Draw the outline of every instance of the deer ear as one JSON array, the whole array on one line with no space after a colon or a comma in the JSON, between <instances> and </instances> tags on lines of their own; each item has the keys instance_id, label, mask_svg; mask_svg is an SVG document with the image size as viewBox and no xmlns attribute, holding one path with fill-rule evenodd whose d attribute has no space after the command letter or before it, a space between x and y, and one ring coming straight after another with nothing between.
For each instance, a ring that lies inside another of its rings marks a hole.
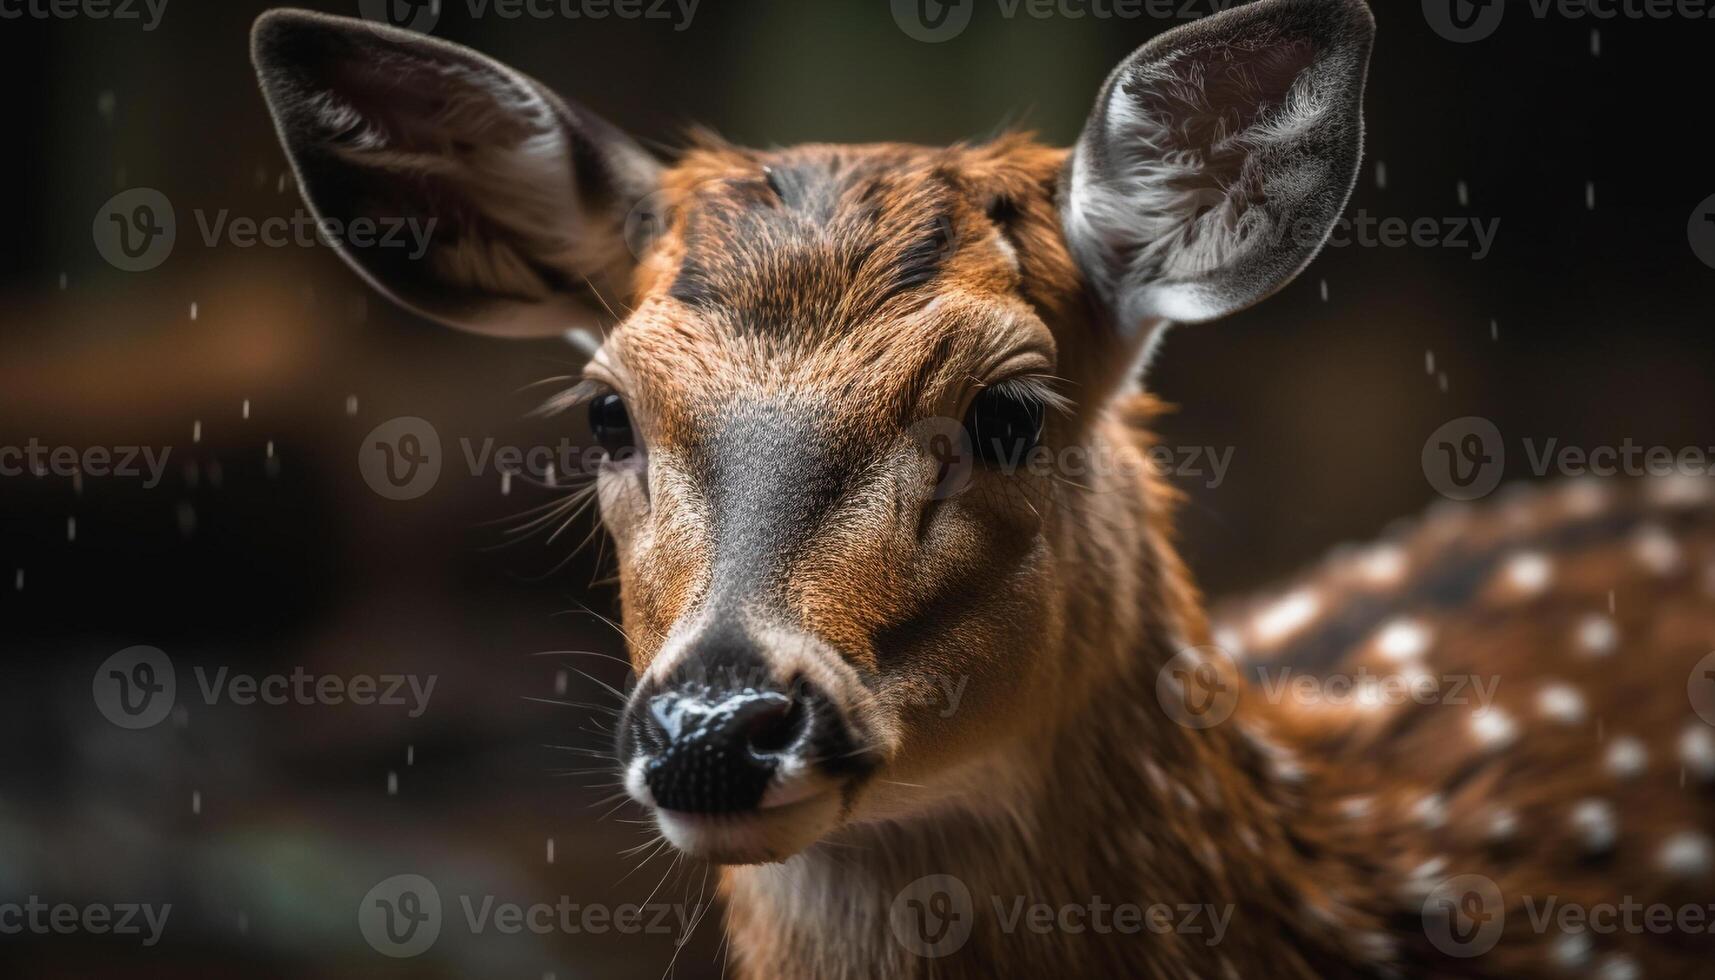
<instances>
[{"instance_id":1,"label":"deer ear","mask_svg":"<svg viewBox=\"0 0 1715 980\"><path fill-rule=\"evenodd\" d=\"M1236 312L1270 295L1295 277L1321 248L1350 195L1362 151L1361 99L1375 25L1362 0L1260 0L1167 32L1141 47L1110 75L1073 154L1062 195L1062 219L1069 246L1090 283L1129 339L1157 321L1202 322Z\"/></svg>"},{"instance_id":2,"label":"deer ear","mask_svg":"<svg viewBox=\"0 0 1715 980\"><path fill-rule=\"evenodd\" d=\"M606 309L626 301L634 262L623 233L627 212L656 186L660 166L632 140L590 113L567 105L531 79L468 49L393 28L299 11L273 11L259 18L252 34L252 54L263 92L306 201L318 220L350 234L330 234L340 255L375 287L404 306L457 328L501 336L541 336L599 328L612 320ZM385 235L403 226L414 234Z\"/></svg>"}]
</instances>

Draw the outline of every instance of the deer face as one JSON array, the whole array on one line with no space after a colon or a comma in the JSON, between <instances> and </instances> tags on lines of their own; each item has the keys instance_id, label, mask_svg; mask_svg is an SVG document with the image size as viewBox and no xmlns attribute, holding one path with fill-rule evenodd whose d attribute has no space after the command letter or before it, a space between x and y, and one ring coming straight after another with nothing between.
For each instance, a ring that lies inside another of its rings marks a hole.
<instances>
[{"instance_id":1,"label":"deer face","mask_svg":"<svg viewBox=\"0 0 1715 980\"><path fill-rule=\"evenodd\" d=\"M1266 0L1165 34L1131 56L1107 81L1079 145L1068 153L1015 138L954 148L813 146L759 154L705 141L665 169L620 133L512 71L470 51L401 32L303 13L269 14L256 28L255 55L267 97L307 198L320 217L436 217L440 230L424 258L347 246L341 254L384 292L426 315L461 328L505 335L600 332L582 382L562 403L585 411L609 455L596 478L603 521L617 544L625 616L638 678L617 744L626 786L680 849L727 863L785 859L852 820L908 815L956 770L1018 731L1018 719L1077 707L1065 701L1072 566L1101 560L1099 532L1055 468L1022 464L1101 441L1105 406L1166 322L1209 320L1258 301L1297 274L1320 246L1351 188L1360 148L1358 105L1373 26L1358 0Z\"/></svg>"}]
</instances>

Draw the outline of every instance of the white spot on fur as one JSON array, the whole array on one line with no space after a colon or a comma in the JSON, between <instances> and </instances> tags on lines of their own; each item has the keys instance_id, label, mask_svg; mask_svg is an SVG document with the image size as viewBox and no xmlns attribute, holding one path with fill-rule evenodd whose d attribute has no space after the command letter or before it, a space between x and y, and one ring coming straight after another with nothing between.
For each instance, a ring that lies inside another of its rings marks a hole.
<instances>
[{"instance_id":1,"label":"white spot on fur","mask_svg":"<svg viewBox=\"0 0 1715 980\"><path fill-rule=\"evenodd\" d=\"M1368 584L1375 586L1386 586L1395 584L1403 579L1407 566L1405 551L1397 546L1387 545L1372 549L1358 561L1357 567L1360 576Z\"/></svg>"},{"instance_id":2,"label":"white spot on fur","mask_svg":"<svg viewBox=\"0 0 1715 980\"><path fill-rule=\"evenodd\" d=\"M1582 724L1587 718L1586 702L1583 696L1577 689L1566 683L1556 682L1544 687L1538 692L1537 705L1540 713L1550 720L1563 725L1574 726Z\"/></svg>"},{"instance_id":3,"label":"white spot on fur","mask_svg":"<svg viewBox=\"0 0 1715 980\"><path fill-rule=\"evenodd\" d=\"M1681 566L1681 548L1664 529L1656 525L1651 525L1638 532L1633 541L1634 554L1640 563L1653 574L1660 576L1671 575Z\"/></svg>"},{"instance_id":4,"label":"white spot on fur","mask_svg":"<svg viewBox=\"0 0 1715 980\"><path fill-rule=\"evenodd\" d=\"M1437 829L1446 825L1447 815L1445 801L1439 794L1428 794L1421 798L1412 808L1412 815L1424 828Z\"/></svg>"},{"instance_id":5,"label":"white spot on fur","mask_svg":"<svg viewBox=\"0 0 1715 980\"><path fill-rule=\"evenodd\" d=\"M1693 776L1703 782L1715 782L1715 731L1696 722L1691 722L1684 731L1679 742L1679 752L1682 765Z\"/></svg>"},{"instance_id":6,"label":"white spot on fur","mask_svg":"<svg viewBox=\"0 0 1715 980\"><path fill-rule=\"evenodd\" d=\"M1646 484L1649 501L1659 506L1670 507L1685 507L1701 505L1709 502L1711 495L1710 477L1681 473L1651 480Z\"/></svg>"},{"instance_id":7,"label":"white spot on fur","mask_svg":"<svg viewBox=\"0 0 1715 980\"><path fill-rule=\"evenodd\" d=\"M1320 598L1311 590L1302 590L1291 594L1273 604L1256 616L1251 625L1251 634L1260 644L1268 645L1278 644L1306 627L1321 613L1322 605Z\"/></svg>"},{"instance_id":8,"label":"white spot on fur","mask_svg":"<svg viewBox=\"0 0 1715 980\"><path fill-rule=\"evenodd\" d=\"M1663 872L1679 877L1695 877L1707 874L1715 862L1715 848L1706 834L1692 831L1683 831L1672 835L1664 841L1657 853L1657 864Z\"/></svg>"},{"instance_id":9,"label":"white spot on fur","mask_svg":"<svg viewBox=\"0 0 1715 980\"><path fill-rule=\"evenodd\" d=\"M1498 706L1491 705L1474 713L1471 718L1471 728L1473 734L1481 745L1492 750L1504 749L1514 743L1518 736L1518 726L1509 714Z\"/></svg>"},{"instance_id":10,"label":"white spot on fur","mask_svg":"<svg viewBox=\"0 0 1715 980\"><path fill-rule=\"evenodd\" d=\"M1640 980L1642 972L1636 961L1626 954L1612 953L1604 957L1596 971L1597 980Z\"/></svg>"},{"instance_id":11,"label":"white spot on fur","mask_svg":"<svg viewBox=\"0 0 1715 980\"><path fill-rule=\"evenodd\" d=\"M1376 635L1375 646L1380 655L1396 663L1421 657L1428 650L1432 637L1431 631L1418 620L1402 619L1389 623Z\"/></svg>"},{"instance_id":12,"label":"white spot on fur","mask_svg":"<svg viewBox=\"0 0 1715 980\"><path fill-rule=\"evenodd\" d=\"M1581 651L1591 656L1606 656L1614 651L1618 643L1618 628L1612 619L1607 616L1599 614L1589 614L1579 621L1576 632L1578 645Z\"/></svg>"},{"instance_id":13,"label":"white spot on fur","mask_svg":"<svg viewBox=\"0 0 1715 980\"><path fill-rule=\"evenodd\" d=\"M1643 773L1648 766L1648 751L1642 740L1632 736L1617 736L1610 744L1606 753L1605 764L1611 774L1621 779L1631 779Z\"/></svg>"},{"instance_id":14,"label":"white spot on fur","mask_svg":"<svg viewBox=\"0 0 1715 980\"><path fill-rule=\"evenodd\" d=\"M1617 816L1611 804L1600 799L1584 799L1573 806L1569 821L1586 853L1597 854L1606 852L1614 846L1618 835Z\"/></svg>"},{"instance_id":15,"label":"white spot on fur","mask_svg":"<svg viewBox=\"0 0 1715 980\"><path fill-rule=\"evenodd\" d=\"M1516 836L1519 826L1519 818L1514 810L1504 807L1500 807L1491 812L1485 832L1486 839L1492 843L1503 843L1511 840Z\"/></svg>"},{"instance_id":16,"label":"white spot on fur","mask_svg":"<svg viewBox=\"0 0 1715 980\"><path fill-rule=\"evenodd\" d=\"M1513 556L1506 564L1503 573L1508 586L1526 597L1539 595L1547 589L1553 578L1553 566L1551 560L1539 553L1525 552Z\"/></svg>"},{"instance_id":17,"label":"white spot on fur","mask_svg":"<svg viewBox=\"0 0 1715 980\"><path fill-rule=\"evenodd\" d=\"M1565 510L1570 517L1589 517L1601 512L1607 505L1610 499L1607 489L1594 479L1576 481L1567 486L1563 496Z\"/></svg>"},{"instance_id":18,"label":"white spot on fur","mask_svg":"<svg viewBox=\"0 0 1715 980\"><path fill-rule=\"evenodd\" d=\"M1374 801L1372 797L1366 796L1360 796L1343 800L1340 805L1341 812L1347 819L1361 819L1369 817L1373 811Z\"/></svg>"},{"instance_id":19,"label":"white spot on fur","mask_svg":"<svg viewBox=\"0 0 1715 980\"><path fill-rule=\"evenodd\" d=\"M1587 964L1592 954L1592 942L1586 933L1580 931L1565 933L1554 941L1551 948L1551 957L1559 967L1570 970L1581 968Z\"/></svg>"}]
</instances>

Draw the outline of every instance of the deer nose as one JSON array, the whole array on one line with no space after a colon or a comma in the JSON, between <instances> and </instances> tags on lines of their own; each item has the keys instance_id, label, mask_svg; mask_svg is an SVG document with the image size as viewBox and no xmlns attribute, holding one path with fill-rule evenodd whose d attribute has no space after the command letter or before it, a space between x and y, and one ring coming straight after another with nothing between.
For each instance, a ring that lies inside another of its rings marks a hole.
<instances>
[{"instance_id":1,"label":"deer nose","mask_svg":"<svg viewBox=\"0 0 1715 980\"><path fill-rule=\"evenodd\" d=\"M645 764L644 777L657 806L667 810L705 814L731 813L757 809L772 779L808 735L812 714L807 691L790 695L778 691L750 689L722 692L702 688L661 694L649 700L646 723L658 752Z\"/></svg>"}]
</instances>

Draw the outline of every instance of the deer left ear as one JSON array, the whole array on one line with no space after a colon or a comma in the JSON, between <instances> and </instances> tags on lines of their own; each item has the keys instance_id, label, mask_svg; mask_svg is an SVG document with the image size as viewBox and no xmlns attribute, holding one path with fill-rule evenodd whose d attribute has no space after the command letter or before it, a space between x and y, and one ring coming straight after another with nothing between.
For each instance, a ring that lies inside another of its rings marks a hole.
<instances>
[{"instance_id":1,"label":"deer left ear","mask_svg":"<svg viewBox=\"0 0 1715 980\"><path fill-rule=\"evenodd\" d=\"M628 298L635 263L623 231L627 213L656 188L660 166L629 138L591 113L567 103L524 75L471 50L393 28L302 11L282 10L263 14L253 30L253 56L264 94L306 200L319 219L350 231L330 237L342 258L386 295L429 317L460 329L501 336L539 336L600 330ZM407 225L411 235L385 235Z\"/></svg>"},{"instance_id":2,"label":"deer left ear","mask_svg":"<svg viewBox=\"0 0 1715 980\"><path fill-rule=\"evenodd\" d=\"M1201 322L1228 315L1262 300L1294 278L1320 250L1350 195L1362 151L1361 100L1375 25L1363 0L1262 0L1169 31L1140 48L1110 75L1071 158L1062 195L1062 224L1074 257L1123 334L1130 339L1158 321Z\"/></svg>"}]
</instances>

